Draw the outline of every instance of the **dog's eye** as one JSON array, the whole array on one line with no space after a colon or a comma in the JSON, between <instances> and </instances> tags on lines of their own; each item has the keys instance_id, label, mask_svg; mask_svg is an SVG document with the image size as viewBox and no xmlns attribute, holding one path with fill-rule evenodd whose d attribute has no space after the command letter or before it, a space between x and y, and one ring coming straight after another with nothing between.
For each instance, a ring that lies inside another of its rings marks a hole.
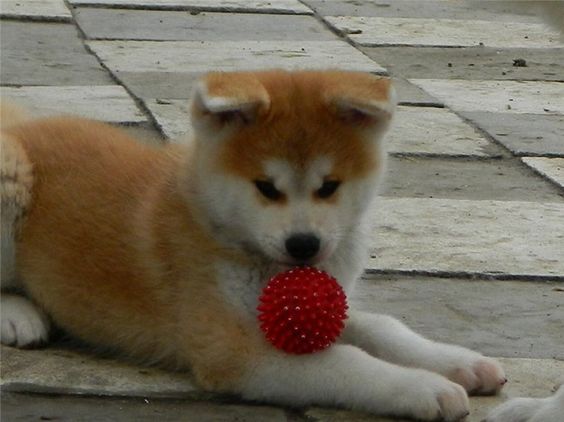
<instances>
[{"instance_id":1,"label":"dog's eye","mask_svg":"<svg viewBox=\"0 0 564 422\"><path fill-rule=\"evenodd\" d=\"M331 197L336 191L340 185L341 183L340 181L330 180L326 180L322 185L316 192L316 194L319 198L324 199Z\"/></svg>"},{"instance_id":2,"label":"dog's eye","mask_svg":"<svg viewBox=\"0 0 564 422\"><path fill-rule=\"evenodd\" d=\"M283 193L276 188L273 183L269 181L259 180L255 180L254 183L256 187L262 195L268 199L275 201L280 199L283 197Z\"/></svg>"}]
</instances>

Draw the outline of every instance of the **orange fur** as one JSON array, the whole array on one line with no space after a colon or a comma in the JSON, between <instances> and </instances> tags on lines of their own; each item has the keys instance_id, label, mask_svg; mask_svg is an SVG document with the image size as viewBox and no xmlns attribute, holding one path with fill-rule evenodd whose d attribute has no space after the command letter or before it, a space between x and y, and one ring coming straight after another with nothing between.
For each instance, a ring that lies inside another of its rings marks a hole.
<instances>
[{"instance_id":1,"label":"orange fur","mask_svg":"<svg viewBox=\"0 0 564 422\"><path fill-rule=\"evenodd\" d=\"M18 142L33 165L34 174L31 205L18 242L17 267L28 293L64 329L92 344L117 350L135 358L183 369L191 368L203 387L231 392L246 370L267 347L255 321L238 313L221 293L214 275L214 263L219 260L230 260L246 265L249 259L245 253L221 245L205 222L206 217L196 201L190 201L197 151L169 148L154 148L140 144L119 130L104 124L77 118L51 118L9 127L4 133ZM386 101L389 80L361 74L332 72L266 72L255 74L211 74L210 90L215 94L238 95L264 99L265 89L270 103L261 109L257 121L234 133L225 143L217 163L228 171L252 180L262 173L258 164L265 158L282 158L303 167L320 154L326 154L335 160L335 177L341 180L359 178L379 165L371 143L365 139L363 127L344 123L332 98L352 95Z\"/></svg>"},{"instance_id":2,"label":"orange fur","mask_svg":"<svg viewBox=\"0 0 564 422\"><path fill-rule=\"evenodd\" d=\"M377 156L371 151L374 145L366 141L362 126L355 124L344 125L333 99L346 98L355 98L360 102L371 100L389 101L388 94L391 80L384 78L377 78L368 74L344 72L307 72L293 73L278 71L256 73L254 76L268 92L271 103L258 111L258 117L254 124L243 129L230 139L220 158L222 167L235 174L251 180L261 178L261 163L266 159L279 159L288 161L303 169L314 159L324 154L335 161L336 172L332 177L341 180L349 180L362 177L376 168L380 163L374 161ZM229 96L233 90L221 91L220 74L212 74L215 94ZM261 98L262 90L255 94L254 98ZM247 74L245 78L241 77L241 83L247 83ZM256 82L250 86L256 87Z\"/></svg>"}]
</instances>

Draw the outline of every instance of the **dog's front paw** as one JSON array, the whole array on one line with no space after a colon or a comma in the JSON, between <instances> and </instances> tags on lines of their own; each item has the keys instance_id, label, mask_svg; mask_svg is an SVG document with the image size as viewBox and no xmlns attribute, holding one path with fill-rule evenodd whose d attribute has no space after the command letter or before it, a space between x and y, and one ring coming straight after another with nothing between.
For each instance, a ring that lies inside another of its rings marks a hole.
<instances>
[{"instance_id":1,"label":"dog's front paw","mask_svg":"<svg viewBox=\"0 0 564 422\"><path fill-rule=\"evenodd\" d=\"M482 395L497 394L507 381L502 367L496 360L476 354L476 356L461 359L457 365L446 374L449 379L463 386L470 395Z\"/></svg>"},{"instance_id":2,"label":"dog's front paw","mask_svg":"<svg viewBox=\"0 0 564 422\"><path fill-rule=\"evenodd\" d=\"M470 395L482 395L497 394L507 381L504 371L499 362L494 359L482 356L481 354L465 348L453 345L434 343L428 354L431 356L425 368L439 373L454 382L463 386Z\"/></svg>"},{"instance_id":3,"label":"dog's front paw","mask_svg":"<svg viewBox=\"0 0 564 422\"><path fill-rule=\"evenodd\" d=\"M524 398L514 398L502 404L494 409L487 417L484 422L527 422L531 421L542 407L545 401L544 399Z\"/></svg>"},{"instance_id":4,"label":"dog's front paw","mask_svg":"<svg viewBox=\"0 0 564 422\"><path fill-rule=\"evenodd\" d=\"M469 403L466 391L458 384L454 383L439 375L424 371L417 371L419 372L413 379L410 386L400 393L405 404L410 407L409 416L419 420L430 421L437 421L437 420L450 422L463 420L469 413Z\"/></svg>"},{"instance_id":5,"label":"dog's front paw","mask_svg":"<svg viewBox=\"0 0 564 422\"><path fill-rule=\"evenodd\" d=\"M561 387L559 391L551 397L543 398L516 398L509 400L495 408L487 417L483 422L561 422L564 414L564 387Z\"/></svg>"},{"instance_id":6,"label":"dog's front paw","mask_svg":"<svg viewBox=\"0 0 564 422\"><path fill-rule=\"evenodd\" d=\"M8 294L1 295L1 343L5 345L18 347L22 348L37 345L46 341L48 337L49 323L47 318L44 313L27 299L25 297Z\"/></svg>"}]
</instances>

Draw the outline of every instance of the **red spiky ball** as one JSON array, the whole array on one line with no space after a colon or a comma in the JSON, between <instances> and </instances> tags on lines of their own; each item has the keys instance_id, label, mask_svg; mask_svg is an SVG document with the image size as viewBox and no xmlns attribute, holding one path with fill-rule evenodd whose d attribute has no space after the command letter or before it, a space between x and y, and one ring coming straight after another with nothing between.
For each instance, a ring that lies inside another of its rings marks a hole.
<instances>
[{"instance_id":1,"label":"red spiky ball","mask_svg":"<svg viewBox=\"0 0 564 422\"><path fill-rule=\"evenodd\" d=\"M335 342L344 327L344 321L347 317L346 312L348 308L345 294L342 288L336 280L324 271L311 267L299 267L280 273L271 278L259 298L260 303L258 307L260 326L268 341L278 348L288 353L299 354L313 353L325 349Z\"/></svg>"}]
</instances>

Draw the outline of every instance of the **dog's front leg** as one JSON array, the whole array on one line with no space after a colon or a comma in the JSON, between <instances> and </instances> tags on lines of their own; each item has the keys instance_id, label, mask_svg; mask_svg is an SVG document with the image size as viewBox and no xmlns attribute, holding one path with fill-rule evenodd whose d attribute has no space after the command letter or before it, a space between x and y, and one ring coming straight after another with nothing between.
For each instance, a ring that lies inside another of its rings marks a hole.
<instances>
[{"instance_id":1,"label":"dog's front leg","mask_svg":"<svg viewBox=\"0 0 564 422\"><path fill-rule=\"evenodd\" d=\"M478 353L462 347L432 341L415 333L399 321L389 316L359 312L351 312L342 339L346 343L356 345L371 354L387 361L406 366L421 368L441 374L464 387L471 394L496 394L506 382L503 370L496 360L485 357Z\"/></svg>"},{"instance_id":2,"label":"dog's front leg","mask_svg":"<svg viewBox=\"0 0 564 422\"><path fill-rule=\"evenodd\" d=\"M335 345L327 350L310 355L288 355L272 348L257 359L247 373L241 384L241 392L246 399L273 401L290 406L320 405L339 406L367 411L382 415L405 416L423 420L435 420L456 421L468 415L468 401L466 393L463 388L441 376L424 370L401 367L375 358L356 347L348 345Z\"/></svg>"}]
</instances>

